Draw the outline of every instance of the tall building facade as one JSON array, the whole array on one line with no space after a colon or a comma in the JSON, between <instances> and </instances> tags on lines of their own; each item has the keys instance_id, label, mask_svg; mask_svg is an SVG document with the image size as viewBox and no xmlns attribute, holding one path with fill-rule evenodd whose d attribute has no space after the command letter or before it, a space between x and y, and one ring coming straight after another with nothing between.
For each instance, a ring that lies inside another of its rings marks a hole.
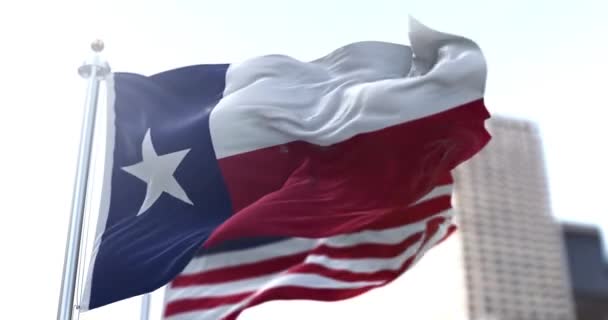
<instances>
[{"instance_id":1,"label":"tall building facade","mask_svg":"<svg viewBox=\"0 0 608 320\"><path fill-rule=\"evenodd\" d=\"M464 276L467 319L474 320L574 320L575 316L571 293L567 261L559 225L552 216L541 140L537 127L530 122L499 117L495 117L488 122L488 128L493 136L492 140L484 150L455 171L456 184L454 201L460 227L460 248L462 255L460 260Z\"/></svg>"}]
</instances>

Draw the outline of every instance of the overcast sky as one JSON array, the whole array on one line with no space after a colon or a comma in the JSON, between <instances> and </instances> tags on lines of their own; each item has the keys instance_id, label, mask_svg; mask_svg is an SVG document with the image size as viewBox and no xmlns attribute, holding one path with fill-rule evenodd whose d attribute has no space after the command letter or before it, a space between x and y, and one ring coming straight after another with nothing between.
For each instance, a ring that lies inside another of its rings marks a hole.
<instances>
[{"instance_id":1,"label":"overcast sky","mask_svg":"<svg viewBox=\"0 0 608 320\"><path fill-rule=\"evenodd\" d=\"M489 67L486 101L491 112L535 121L542 131L554 212L557 219L596 224L608 232L607 180L608 146L606 86L608 74L608 23L605 18L608 7L606 0L517 0L503 1L471 0L452 1L428 0L320 1L221 0L211 1L5 1L0 4L0 179L0 245L2 249L1 273L3 318L51 319L56 312L85 88L85 83L76 73L77 68L88 55L88 44L95 38L103 38L107 47L105 54L114 70L149 74L184 65L235 61L262 54L281 53L305 60L314 59L352 41L375 40L407 44L407 15L411 14L432 28L469 37L479 43L486 55ZM366 319L377 314L376 301L384 301L388 312L404 312L422 301L402 301L394 297L408 290L407 282L400 281L357 301L359 308L353 308L353 301L328 304L272 303L244 315L243 319L285 319L281 312L287 307L304 317L326 318L320 312L333 312L349 319ZM82 315L80 319L136 319L139 306L137 298ZM153 312L158 317L161 298L156 294ZM433 276L419 271L417 280Z\"/></svg>"}]
</instances>

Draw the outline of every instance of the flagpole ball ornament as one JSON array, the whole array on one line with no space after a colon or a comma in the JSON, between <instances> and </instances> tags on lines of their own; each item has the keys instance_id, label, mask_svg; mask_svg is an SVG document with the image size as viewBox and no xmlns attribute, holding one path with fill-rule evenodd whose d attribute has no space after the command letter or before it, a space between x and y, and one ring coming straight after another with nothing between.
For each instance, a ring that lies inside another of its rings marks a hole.
<instances>
[{"instance_id":1,"label":"flagpole ball ornament","mask_svg":"<svg viewBox=\"0 0 608 320\"><path fill-rule=\"evenodd\" d=\"M94 75L98 80L102 80L109 74L111 70L109 64L102 58L100 54L105 47L104 41L97 39L91 43L90 47L94 53L91 57L84 62L83 65L78 68L78 73L84 78L90 78L93 74L94 69Z\"/></svg>"},{"instance_id":2,"label":"flagpole ball ornament","mask_svg":"<svg viewBox=\"0 0 608 320\"><path fill-rule=\"evenodd\" d=\"M104 47L104 43L102 40L98 39L97 39L91 43L91 49L95 52L99 52L103 51Z\"/></svg>"}]
</instances>

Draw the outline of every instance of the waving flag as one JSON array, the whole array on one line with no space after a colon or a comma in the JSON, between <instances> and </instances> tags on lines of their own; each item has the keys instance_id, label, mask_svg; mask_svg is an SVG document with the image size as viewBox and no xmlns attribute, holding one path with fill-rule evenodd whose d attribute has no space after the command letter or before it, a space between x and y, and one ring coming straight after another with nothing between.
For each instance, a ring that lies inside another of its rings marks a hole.
<instances>
[{"instance_id":1,"label":"waving flag","mask_svg":"<svg viewBox=\"0 0 608 320\"><path fill-rule=\"evenodd\" d=\"M405 270L406 262L419 257L450 229L449 197L433 198L451 183L450 171L479 151L490 138L483 124L489 116L483 101L486 73L485 60L477 45L468 39L433 31L412 20L410 33L411 47L383 42L352 43L310 63L279 55L262 56L238 64L190 66L150 76L116 72L109 81L108 152L98 234L82 304L89 309L154 290L176 278L167 312L179 317L180 310L204 309L206 304L226 308L209 314L230 318L236 310L272 298L313 298L335 300L384 284ZM389 269L382 261L370 268L381 273L359 281L357 269L369 267L364 260L377 259L375 252L385 252ZM271 277L279 272L281 281L307 284L289 292L275 282L260 281L255 277ZM335 293L320 294L315 284ZM206 272L221 272L224 276L205 276ZM275 247L290 248L271 255ZM240 287L233 281L251 281ZM321 267L340 272L320 272ZM199 280L185 281L190 274ZM352 250L362 246L371 250ZM254 270L244 266L254 263ZM250 290L264 293L252 295Z\"/></svg>"}]
</instances>

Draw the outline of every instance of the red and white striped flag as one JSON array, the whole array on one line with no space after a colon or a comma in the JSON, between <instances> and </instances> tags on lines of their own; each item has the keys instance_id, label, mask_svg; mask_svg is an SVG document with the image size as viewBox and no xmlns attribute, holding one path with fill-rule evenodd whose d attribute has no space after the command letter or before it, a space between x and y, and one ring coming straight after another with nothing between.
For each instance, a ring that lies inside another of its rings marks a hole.
<instances>
[{"instance_id":1,"label":"red and white striped flag","mask_svg":"<svg viewBox=\"0 0 608 320\"><path fill-rule=\"evenodd\" d=\"M447 237L457 227L453 224L450 200L453 184L448 180L445 185L440 185L409 209L378 221L364 231L321 239L289 238L249 248L216 253L207 253L203 250L167 288L166 295L165 318L172 320L197 320L236 319L243 310L266 301L278 299L305 299L332 301L349 298L389 283L415 264L425 252Z\"/></svg>"}]
</instances>

